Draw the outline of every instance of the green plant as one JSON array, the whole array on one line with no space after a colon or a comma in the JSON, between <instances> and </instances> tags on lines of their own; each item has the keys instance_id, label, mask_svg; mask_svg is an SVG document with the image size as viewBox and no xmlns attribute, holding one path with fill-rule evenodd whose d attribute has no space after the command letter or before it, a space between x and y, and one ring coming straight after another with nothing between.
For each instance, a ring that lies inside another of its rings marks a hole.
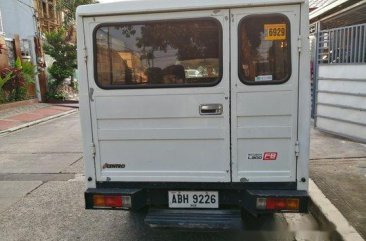
<instances>
[{"instance_id":1,"label":"green plant","mask_svg":"<svg viewBox=\"0 0 366 241\"><path fill-rule=\"evenodd\" d=\"M21 69L22 67L22 62L20 58L18 57L17 57L13 67L17 69Z\"/></svg>"},{"instance_id":2,"label":"green plant","mask_svg":"<svg viewBox=\"0 0 366 241\"><path fill-rule=\"evenodd\" d=\"M78 92L79 88L79 84L76 80L76 82L74 82L73 86L71 86L74 91L77 92Z\"/></svg>"},{"instance_id":3,"label":"green plant","mask_svg":"<svg viewBox=\"0 0 366 241\"><path fill-rule=\"evenodd\" d=\"M6 98L6 101L10 102L11 101L16 101L23 100L27 98L27 84L25 80L23 75L22 70L19 66L21 61L17 60L14 66L15 67L5 68L1 71L1 75L4 76L8 76L10 73L11 77L2 87L2 89Z\"/></svg>"},{"instance_id":4,"label":"green plant","mask_svg":"<svg viewBox=\"0 0 366 241\"><path fill-rule=\"evenodd\" d=\"M5 84L6 82L10 80L13 76L13 73L12 72L9 72L5 73L4 77L3 78L1 74L0 77L0 89L2 89L2 88ZM1 72L3 72L2 70Z\"/></svg>"},{"instance_id":5,"label":"green plant","mask_svg":"<svg viewBox=\"0 0 366 241\"><path fill-rule=\"evenodd\" d=\"M24 86L17 88L10 91L6 94L6 101L9 102L15 101L19 101L27 99L27 90Z\"/></svg>"},{"instance_id":6,"label":"green plant","mask_svg":"<svg viewBox=\"0 0 366 241\"><path fill-rule=\"evenodd\" d=\"M44 52L56 60L48 70L51 76L49 80L48 98L54 99L65 98L64 94L59 93L59 87L63 82L65 78L71 77L70 85L74 90L78 88L73 80L73 73L77 67L76 58L76 37L73 37L75 27L76 12L76 8L81 5L96 3L96 0L57 0L56 11L62 11L64 15L63 20L63 28L50 32L46 33L46 42L43 46Z\"/></svg>"},{"instance_id":7,"label":"green plant","mask_svg":"<svg viewBox=\"0 0 366 241\"><path fill-rule=\"evenodd\" d=\"M0 104L3 103L7 102L6 101L6 98L5 94L1 88L0 90Z\"/></svg>"},{"instance_id":8,"label":"green plant","mask_svg":"<svg viewBox=\"0 0 366 241\"><path fill-rule=\"evenodd\" d=\"M57 30L46 33L46 42L43 47L46 54L50 55L55 61L49 69L50 74L55 80L58 84L62 83L65 78L69 77L73 74L76 67L76 46L67 42L66 39L66 30L62 28Z\"/></svg>"},{"instance_id":9,"label":"green plant","mask_svg":"<svg viewBox=\"0 0 366 241\"><path fill-rule=\"evenodd\" d=\"M7 73L3 78L0 74L0 103L5 103L6 101L6 95L2 88L5 84L6 82L12 78L12 73L11 72Z\"/></svg>"},{"instance_id":10,"label":"green plant","mask_svg":"<svg viewBox=\"0 0 366 241\"><path fill-rule=\"evenodd\" d=\"M28 61L25 61L21 63L22 72L25 80L27 84L34 83L35 83L35 77L37 73L36 68L36 66L32 64L32 63Z\"/></svg>"},{"instance_id":11,"label":"green plant","mask_svg":"<svg viewBox=\"0 0 366 241\"><path fill-rule=\"evenodd\" d=\"M6 102L23 100L27 98L27 89L29 84L34 82L34 78L36 73L35 71L35 67L32 63L28 62L22 62L18 57L15 62L13 67L3 68L0 72L0 103Z\"/></svg>"},{"instance_id":12,"label":"green plant","mask_svg":"<svg viewBox=\"0 0 366 241\"><path fill-rule=\"evenodd\" d=\"M46 33L46 42L44 45L44 52L56 60L48 70L51 76L49 83L49 88L50 96L57 96L57 92L58 88L63 82L65 78L72 77L77 66L76 63L76 47L66 41L66 30L62 28L57 30ZM70 84L73 85L73 83Z\"/></svg>"},{"instance_id":13,"label":"green plant","mask_svg":"<svg viewBox=\"0 0 366 241\"><path fill-rule=\"evenodd\" d=\"M49 80L48 83L48 90L46 94L46 98L50 100L65 100L66 98L66 94L59 89L60 85L55 82L57 81L53 80Z\"/></svg>"}]
</instances>

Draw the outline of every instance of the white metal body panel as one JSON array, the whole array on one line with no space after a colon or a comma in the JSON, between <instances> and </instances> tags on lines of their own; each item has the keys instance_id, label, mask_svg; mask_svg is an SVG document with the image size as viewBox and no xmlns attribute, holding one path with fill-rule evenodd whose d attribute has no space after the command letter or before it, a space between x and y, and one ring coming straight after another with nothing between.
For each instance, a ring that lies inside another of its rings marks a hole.
<instances>
[{"instance_id":1,"label":"white metal body panel","mask_svg":"<svg viewBox=\"0 0 366 241\"><path fill-rule=\"evenodd\" d=\"M309 163L310 141L310 133L311 99L310 68L309 32L309 2L307 1L300 5L301 10L300 19L300 36L299 42L300 46L299 59L299 73L298 116L298 129L299 151L299 155L297 159L297 190L308 190L309 182Z\"/></svg>"},{"instance_id":2,"label":"white metal body panel","mask_svg":"<svg viewBox=\"0 0 366 241\"><path fill-rule=\"evenodd\" d=\"M94 156L93 139L93 133L91 115L91 111L89 99L89 86L87 66L86 43L86 37L87 33L85 31L82 17L77 17L77 38L78 54L77 58L78 62L78 70L79 74L78 78L79 90L79 97L81 128L83 143L83 156L85 168L85 174L86 184L88 188L96 188L96 177Z\"/></svg>"},{"instance_id":3,"label":"white metal body panel","mask_svg":"<svg viewBox=\"0 0 366 241\"><path fill-rule=\"evenodd\" d=\"M168 12L188 10L218 9L223 9L258 6L267 6L284 5L305 3L305 0L234 0L218 0L214 1L210 0L187 0L183 1L165 0L122 0L118 2L86 5L78 7L77 12L78 17L79 16L118 15L124 14L139 13L164 12Z\"/></svg>"},{"instance_id":4,"label":"white metal body panel","mask_svg":"<svg viewBox=\"0 0 366 241\"><path fill-rule=\"evenodd\" d=\"M308 183L309 134L310 112L310 89L308 45L308 3L300 0L296 1L269 0L257 1L195 1L183 2L160 0L162 1L138 1L84 6L78 9L77 27L78 35L78 67L80 75L80 100L86 179L91 178L86 184L91 188L96 186L96 181L173 181L196 182L227 182L232 181L237 182L244 177L250 182L265 182L296 181L296 171L299 190L307 190ZM100 23L204 17L209 16L218 19L223 26L223 79L216 87L120 90L103 90L97 87L94 80L93 51L92 30ZM271 86L246 86L239 81L237 75L237 41L236 26L241 17L255 13L283 13L291 20L292 68L292 77L286 84ZM284 153L285 158L270 164L258 163L251 165L242 158L251 150L271 150ZM198 105L206 103L222 103L224 107L224 116L207 116L203 118L198 114ZM102 171L103 159L111 162L120 161L130 169ZM180 12L167 12L179 9L210 9L215 10ZM300 145L300 152L296 160L294 143L298 138ZM124 13L136 13L145 11L150 12L166 11L163 13L120 15ZM89 88L94 88L93 101L89 101ZM229 16L229 7L249 7L232 10L233 15ZM232 117L231 124L232 145L230 149L230 113ZM251 8L255 4L260 6L271 5L275 6ZM218 6L226 6L226 10L218 10ZM95 143L95 158L91 143ZM291 6L278 6L285 4L295 4ZM230 109L230 90L231 92L231 114ZM232 160L230 160L230 150L232 150ZM182 104L183 99L190 103ZM149 101L142 101L140 97L144 98ZM138 148L146 145L146 149ZM304 178L305 182L299 180Z\"/></svg>"},{"instance_id":5,"label":"white metal body panel","mask_svg":"<svg viewBox=\"0 0 366 241\"><path fill-rule=\"evenodd\" d=\"M232 83L231 88L231 120L232 142L232 178L234 182L244 181L249 182L266 182L271 181L284 182L295 181L296 177L296 167L295 144L297 140L298 83L298 60L299 60L297 44L299 33L300 5L295 5L291 6L264 7L252 8L235 9L231 11L232 16L231 39L231 61L232 65L231 78ZM256 85L246 85L239 80L238 73L238 37L238 25L241 20L247 16L255 14L271 14L276 13L285 15L289 20L290 26L292 73L290 79L282 84ZM278 156L276 160L250 159L251 154L262 154L266 152L277 152Z\"/></svg>"},{"instance_id":6,"label":"white metal body panel","mask_svg":"<svg viewBox=\"0 0 366 241\"><path fill-rule=\"evenodd\" d=\"M172 181L207 182L230 182L230 148L229 111L229 52L223 50L223 70L221 83L213 87L137 89L114 89L105 90L98 87L94 81L93 58L93 49L88 47L88 65L89 87L94 89L93 99L90 103L94 142L96 146L95 166L97 181ZM182 12L85 18L84 22L85 30L88 34L86 38L86 45L93 46L92 32L99 23L113 23L171 19L181 19L211 17L218 20L222 26L223 36L229 36L229 10ZM199 112L200 104L223 104L223 114L215 116L202 116ZM126 168L112 169L103 167L105 163L123 164ZM223 38L223 46L229 46L228 38Z\"/></svg>"}]
</instances>

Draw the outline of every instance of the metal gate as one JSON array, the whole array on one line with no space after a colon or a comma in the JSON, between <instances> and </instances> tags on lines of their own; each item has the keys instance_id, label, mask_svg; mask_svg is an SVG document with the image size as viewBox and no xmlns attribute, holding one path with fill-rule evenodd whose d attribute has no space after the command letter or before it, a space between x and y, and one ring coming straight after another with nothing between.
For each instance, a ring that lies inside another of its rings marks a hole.
<instances>
[{"instance_id":1,"label":"metal gate","mask_svg":"<svg viewBox=\"0 0 366 241\"><path fill-rule=\"evenodd\" d=\"M313 59L314 68L313 91L313 107L314 125L320 129L336 134L364 142L366 142L366 59L366 24L365 24L322 30L315 33L315 55Z\"/></svg>"}]
</instances>

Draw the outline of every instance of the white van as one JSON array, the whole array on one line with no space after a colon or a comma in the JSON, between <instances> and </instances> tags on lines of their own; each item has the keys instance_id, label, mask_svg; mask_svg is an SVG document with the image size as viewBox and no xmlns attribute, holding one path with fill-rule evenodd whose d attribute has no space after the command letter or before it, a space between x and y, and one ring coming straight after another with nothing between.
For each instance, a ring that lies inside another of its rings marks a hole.
<instances>
[{"instance_id":1,"label":"white van","mask_svg":"<svg viewBox=\"0 0 366 241\"><path fill-rule=\"evenodd\" d=\"M241 210L254 214L281 212L307 212L307 203L309 146L310 96L308 33L308 2L304 0L188 0L184 1L164 0L133 0L121 2L80 6L77 11L78 68L80 72L80 106L87 187L85 194L86 208L91 209L138 210L145 208L150 210L145 221L150 225L165 226L207 226L211 216L216 218L216 226L222 227ZM194 69L197 74L188 74Z\"/></svg>"}]
</instances>

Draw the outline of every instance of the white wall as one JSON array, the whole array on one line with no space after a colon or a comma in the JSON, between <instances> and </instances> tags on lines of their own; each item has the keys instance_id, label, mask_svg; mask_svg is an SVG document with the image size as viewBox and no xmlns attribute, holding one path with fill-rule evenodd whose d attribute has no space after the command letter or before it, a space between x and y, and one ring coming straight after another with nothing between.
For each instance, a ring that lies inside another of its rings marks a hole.
<instances>
[{"instance_id":1,"label":"white wall","mask_svg":"<svg viewBox=\"0 0 366 241\"><path fill-rule=\"evenodd\" d=\"M33 0L0 0L0 8L2 19L3 30L7 38L14 38L14 34L18 34L21 40L23 39L27 39L31 41L30 50L30 54L32 59L33 65L37 63L35 56L36 56L34 40L37 31L36 26L36 22L34 14L34 9L31 7L34 7ZM36 76L36 95L38 100L42 100L40 95L38 76Z\"/></svg>"},{"instance_id":2,"label":"white wall","mask_svg":"<svg viewBox=\"0 0 366 241\"><path fill-rule=\"evenodd\" d=\"M26 5L33 6L33 0L19 0L25 4L23 4L16 0L0 0L0 7L3 23L3 27L6 37L13 38L14 34L19 34L21 39L29 39L35 37L36 28L34 16L34 10Z\"/></svg>"},{"instance_id":3,"label":"white wall","mask_svg":"<svg viewBox=\"0 0 366 241\"><path fill-rule=\"evenodd\" d=\"M320 129L366 143L366 64L338 64L334 65L319 65L319 71L318 94L317 103L317 117L316 126Z\"/></svg>"}]
</instances>

